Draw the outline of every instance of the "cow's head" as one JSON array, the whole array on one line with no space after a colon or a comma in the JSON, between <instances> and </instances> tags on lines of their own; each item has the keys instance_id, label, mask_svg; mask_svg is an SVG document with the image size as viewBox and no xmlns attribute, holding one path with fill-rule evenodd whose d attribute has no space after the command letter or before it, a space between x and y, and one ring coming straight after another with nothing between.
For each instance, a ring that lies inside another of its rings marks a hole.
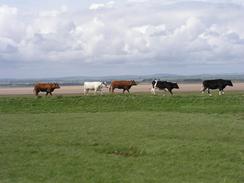
<instances>
[{"instance_id":1,"label":"cow's head","mask_svg":"<svg viewBox=\"0 0 244 183\"><path fill-rule=\"evenodd\" d=\"M137 85L137 83L133 80L131 80L131 85Z\"/></svg>"},{"instance_id":2,"label":"cow's head","mask_svg":"<svg viewBox=\"0 0 244 183\"><path fill-rule=\"evenodd\" d=\"M156 79L152 81L152 88L155 88L157 85L158 80Z\"/></svg>"},{"instance_id":3,"label":"cow's head","mask_svg":"<svg viewBox=\"0 0 244 183\"><path fill-rule=\"evenodd\" d=\"M179 89L179 87L177 83L173 83L173 88L178 89Z\"/></svg>"},{"instance_id":4,"label":"cow's head","mask_svg":"<svg viewBox=\"0 0 244 183\"><path fill-rule=\"evenodd\" d=\"M226 84L229 86L233 86L232 81L230 80L226 80Z\"/></svg>"},{"instance_id":5,"label":"cow's head","mask_svg":"<svg viewBox=\"0 0 244 183\"><path fill-rule=\"evenodd\" d=\"M55 89L59 89L60 87L58 83L53 83L53 88Z\"/></svg>"},{"instance_id":6,"label":"cow's head","mask_svg":"<svg viewBox=\"0 0 244 183\"><path fill-rule=\"evenodd\" d=\"M102 86L108 88L108 85L106 81L104 81L103 83L102 81Z\"/></svg>"}]
</instances>

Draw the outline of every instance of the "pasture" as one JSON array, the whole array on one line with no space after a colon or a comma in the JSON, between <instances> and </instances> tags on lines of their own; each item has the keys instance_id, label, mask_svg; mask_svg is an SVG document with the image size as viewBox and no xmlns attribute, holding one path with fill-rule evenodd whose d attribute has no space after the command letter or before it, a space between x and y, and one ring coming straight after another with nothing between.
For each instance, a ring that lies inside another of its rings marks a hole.
<instances>
[{"instance_id":1,"label":"pasture","mask_svg":"<svg viewBox=\"0 0 244 183\"><path fill-rule=\"evenodd\" d=\"M51 183L55 182L62 183L70 182L75 183L85 182L92 183L179 183L240 183L244 182L244 94L240 92L227 92L225 96L220 96L216 93L211 97L197 93L184 93L173 96L168 96L144 94L88 96L60 96L46 97L20 96L0 96L0 183L27 183L40 182Z\"/></svg>"}]
</instances>

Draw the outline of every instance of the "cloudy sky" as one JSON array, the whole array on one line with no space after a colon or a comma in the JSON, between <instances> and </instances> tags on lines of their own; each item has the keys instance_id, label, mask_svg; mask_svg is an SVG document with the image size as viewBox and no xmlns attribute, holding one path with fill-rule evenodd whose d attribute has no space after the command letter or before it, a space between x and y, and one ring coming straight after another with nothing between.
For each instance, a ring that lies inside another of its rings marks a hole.
<instances>
[{"instance_id":1,"label":"cloudy sky","mask_svg":"<svg viewBox=\"0 0 244 183\"><path fill-rule=\"evenodd\" d=\"M112 1L108 0L44 0L40 1L26 0L0 0L0 78L27 78L73 76L85 75L89 76L108 75L143 74L168 73L174 74L233 73L244 73L244 0L116 0Z\"/></svg>"}]
</instances>

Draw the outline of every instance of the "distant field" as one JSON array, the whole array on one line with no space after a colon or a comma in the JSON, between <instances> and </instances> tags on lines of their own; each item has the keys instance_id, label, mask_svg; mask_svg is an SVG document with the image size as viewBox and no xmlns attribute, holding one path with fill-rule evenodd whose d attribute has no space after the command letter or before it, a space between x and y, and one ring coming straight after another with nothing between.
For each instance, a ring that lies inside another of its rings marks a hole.
<instances>
[{"instance_id":1,"label":"distant field","mask_svg":"<svg viewBox=\"0 0 244 183\"><path fill-rule=\"evenodd\" d=\"M164 182L171 183L223 183L244 183L244 92L229 92L224 96L218 96L216 91L212 97L188 92L170 97L159 95L154 96L147 94L88 96L59 96L49 97L17 96L0 96L0 183L31 183L35 182L46 183L88 182L97 183L160 183Z\"/></svg>"}]
</instances>

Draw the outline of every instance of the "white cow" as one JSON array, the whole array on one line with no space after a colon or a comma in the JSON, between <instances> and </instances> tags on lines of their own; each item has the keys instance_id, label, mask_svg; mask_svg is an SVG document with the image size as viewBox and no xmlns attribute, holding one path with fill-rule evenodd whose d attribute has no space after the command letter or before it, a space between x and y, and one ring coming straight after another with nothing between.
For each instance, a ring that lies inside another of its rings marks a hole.
<instances>
[{"instance_id":1,"label":"white cow","mask_svg":"<svg viewBox=\"0 0 244 183\"><path fill-rule=\"evenodd\" d=\"M84 94L89 94L87 93L91 90L95 91L94 92L94 94L96 94L98 90L99 91L101 95L103 92L102 93L102 88L104 87L108 88L107 84L106 82L102 82L98 81L100 82L84 82Z\"/></svg>"}]
</instances>

